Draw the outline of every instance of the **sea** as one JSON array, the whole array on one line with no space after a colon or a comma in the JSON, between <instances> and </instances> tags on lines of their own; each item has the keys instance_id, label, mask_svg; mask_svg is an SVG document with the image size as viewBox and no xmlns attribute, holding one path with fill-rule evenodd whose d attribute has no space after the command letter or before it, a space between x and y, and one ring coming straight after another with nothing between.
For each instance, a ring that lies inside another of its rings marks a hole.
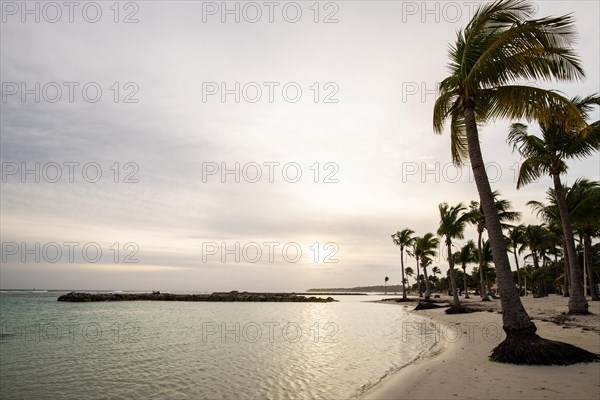
<instances>
[{"instance_id":1,"label":"sea","mask_svg":"<svg viewBox=\"0 0 600 400\"><path fill-rule=\"evenodd\" d=\"M431 323L400 305L372 303L388 296L371 295L331 296L340 301L333 303L307 303L177 302L145 301L78 303L57 302L57 297L69 291L0 291L0 399L94 399L103 398L150 399L358 399L391 374L412 363L433 353L437 344L416 333Z\"/></svg>"}]
</instances>

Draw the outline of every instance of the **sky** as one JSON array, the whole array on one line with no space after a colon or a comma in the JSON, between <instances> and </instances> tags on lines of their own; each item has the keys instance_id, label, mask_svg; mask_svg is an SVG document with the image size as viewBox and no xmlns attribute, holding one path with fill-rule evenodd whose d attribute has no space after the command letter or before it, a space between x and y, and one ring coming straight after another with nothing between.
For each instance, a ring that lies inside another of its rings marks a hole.
<instances>
[{"instance_id":1,"label":"sky","mask_svg":"<svg viewBox=\"0 0 600 400\"><path fill-rule=\"evenodd\" d=\"M389 235L407 227L420 235L438 230L438 203L468 203L478 196L468 165L458 169L451 164L449 134L435 135L431 126L436 83L445 78L448 46L472 14L477 2L336 1L250 2L151 1L50 3L1 1L2 21L0 28L0 76L2 83L0 157L2 167L0 230L2 245L0 288L93 289L187 291L301 291L312 288L378 285L389 275L391 284L400 284L400 253ZM559 90L569 97L600 92L600 7L597 1L537 1L538 16L574 14L579 34L576 48L588 77L569 83L534 82L530 84ZM517 191L516 178L520 159L505 142L510 121L498 120L480 128L480 138L491 184L523 214L523 223L539 223L525 203L529 200L543 200L551 181L546 177ZM567 185L579 177L600 180L600 156L568 163ZM447 270L443 252L433 263ZM465 240L476 237L475 229L468 226ZM594 110L591 120L600 119L600 111Z\"/></svg>"}]
</instances>

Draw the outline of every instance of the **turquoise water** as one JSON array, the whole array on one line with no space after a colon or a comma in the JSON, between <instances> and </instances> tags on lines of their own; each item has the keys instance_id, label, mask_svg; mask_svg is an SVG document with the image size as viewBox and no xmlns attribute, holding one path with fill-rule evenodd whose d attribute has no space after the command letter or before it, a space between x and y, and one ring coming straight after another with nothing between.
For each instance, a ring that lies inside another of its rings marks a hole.
<instances>
[{"instance_id":1,"label":"turquoise water","mask_svg":"<svg viewBox=\"0 0 600 400\"><path fill-rule=\"evenodd\" d=\"M58 293L1 293L0 298L0 398L43 398L66 399L116 398L299 399L345 399L358 397L384 377L430 351L418 338L402 334L402 322L425 321L406 312L402 306L366 303L380 296L337 296L339 303L216 303L156 302L58 303Z\"/></svg>"}]
</instances>

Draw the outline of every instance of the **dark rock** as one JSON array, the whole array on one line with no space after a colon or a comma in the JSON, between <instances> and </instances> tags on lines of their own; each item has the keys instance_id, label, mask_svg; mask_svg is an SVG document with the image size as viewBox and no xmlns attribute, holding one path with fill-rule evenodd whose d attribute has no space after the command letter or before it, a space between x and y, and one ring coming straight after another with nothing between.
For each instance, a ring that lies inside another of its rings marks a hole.
<instances>
[{"instance_id":1,"label":"dark rock","mask_svg":"<svg viewBox=\"0 0 600 400\"><path fill-rule=\"evenodd\" d=\"M253 293L233 291L226 293L222 292L218 292L210 294L183 294L161 293L156 290L151 293L98 293L72 292L59 297L57 301L66 302L89 302L112 301L130 301L141 300L164 301L204 301L227 302L333 302L338 301L330 297L322 298L313 296L309 297L287 293Z\"/></svg>"},{"instance_id":2,"label":"dark rock","mask_svg":"<svg viewBox=\"0 0 600 400\"><path fill-rule=\"evenodd\" d=\"M448 308L445 311L446 314L458 314L469 313L474 312L474 310L470 308L462 306L463 305L457 306L452 305Z\"/></svg>"},{"instance_id":3,"label":"dark rock","mask_svg":"<svg viewBox=\"0 0 600 400\"><path fill-rule=\"evenodd\" d=\"M449 305L448 304L442 305L437 304L434 302L425 300L421 300L414 309L415 310L422 310L438 308L442 308L449 307Z\"/></svg>"}]
</instances>

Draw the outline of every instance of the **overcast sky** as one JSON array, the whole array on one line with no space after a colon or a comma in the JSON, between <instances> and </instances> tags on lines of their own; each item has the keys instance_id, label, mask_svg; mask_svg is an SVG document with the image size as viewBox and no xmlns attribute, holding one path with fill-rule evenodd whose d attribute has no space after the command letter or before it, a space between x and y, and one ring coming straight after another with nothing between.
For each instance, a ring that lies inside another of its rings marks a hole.
<instances>
[{"instance_id":1,"label":"overcast sky","mask_svg":"<svg viewBox=\"0 0 600 400\"><path fill-rule=\"evenodd\" d=\"M431 124L435 84L446 76L447 47L472 14L476 2L339 1L321 2L227 3L228 14L220 2L156 1L78 3L70 9L61 2L50 4L3 1L0 48L2 89L1 134L2 187L1 206L2 265L0 271L0 288L49 288L165 290L276 290L299 291L314 287L346 287L382 283L386 275L394 285L400 283L399 252L389 235L408 226L421 235L438 228L438 204L474 201L478 195L468 168L456 169L450 164L449 135L434 135ZM498 121L479 130L492 184L524 214L524 223L538 222L524 203L531 199L544 200L549 178L516 191L515 175L520 159L506 143L508 121ZM595 1L543 1L535 3L540 16L574 13L579 33L577 48L588 76L584 81L566 84L546 83L539 86L558 88L569 96L599 92L599 3ZM597 154L584 161L571 162L567 184L581 176L599 180L600 159ZM447 268L443 256L433 264ZM475 236L474 228L467 228L467 239Z\"/></svg>"}]
</instances>

